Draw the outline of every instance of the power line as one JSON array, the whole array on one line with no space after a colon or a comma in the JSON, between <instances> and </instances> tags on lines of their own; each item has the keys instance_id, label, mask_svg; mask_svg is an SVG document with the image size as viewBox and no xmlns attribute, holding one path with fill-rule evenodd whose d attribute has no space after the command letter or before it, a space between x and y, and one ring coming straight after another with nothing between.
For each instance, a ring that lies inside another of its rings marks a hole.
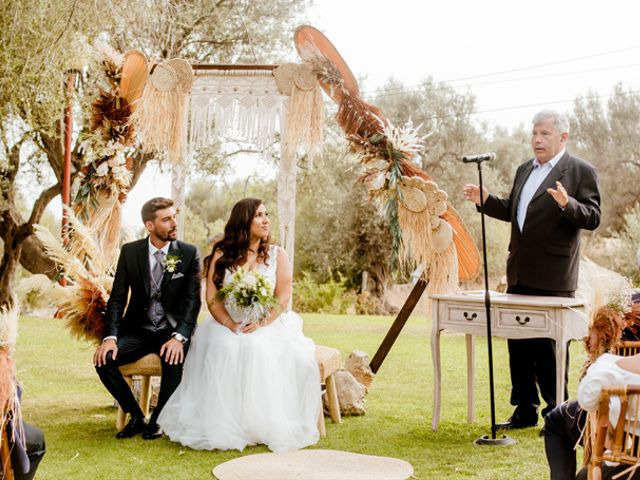
<instances>
[{"instance_id":1,"label":"power line","mask_svg":"<svg viewBox=\"0 0 640 480\"><path fill-rule=\"evenodd\" d=\"M553 74L535 75L523 77L519 77L507 79L493 80L462 85L453 85L448 87L454 89L459 89L487 85L505 83L511 83L521 81L546 78L554 78L563 76L602 71L610 71L620 69L636 67L640 67L640 64L628 64L624 65L619 65L615 66L564 72ZM399 88L394 91L383 90L378 92L376 97L389 97L402 95L408 93L417 93L421 90L408 88L403 90ZM435 89L438 85L423 85L426 87L426 91L430 91Z\"/></svg>"},{"instance_id":2,"label":"power line","mask_svg":"<svg viewBox=\"0 0 640 480\"><path fill-rule=\"evenodd\" d=\"M448 83L474 79L500 75L522 71L530 70L544 67L573 62L581 60L599 57L636 49L640 48L640 45L636 45L628 47L587 55L560 60L552 62L537 64L499 71L456 78L442 81L441 83ZM424 83L414 85L392 88L388 90L411 88L416 88L429 85ZM368 91L364 93L372 93Z\"/></svg>"},{"instance_id":3,"label":"power line","mask_svg":"<svg viewBox=\"0 0 640 480\"><path fill-rule=\"evenodd\" d=\"M477 115L487 113L492 113L496 112L521 109L533 107L538 107L558 104L567 103L575 101L575 97L574 99L554 100L529 104L525 104L505 107L500 107L476 111L471 112L469 115ZM433 120L444 119L459 116L455 114L447 114L445 115L435 115L430 118ZM599 100L613 96L616 94L608 94L604 95L590 95L586 98ZM640 90L635 90L633 91L624 92L625 94L640 94Z\"/></svg>"}]
</instances>

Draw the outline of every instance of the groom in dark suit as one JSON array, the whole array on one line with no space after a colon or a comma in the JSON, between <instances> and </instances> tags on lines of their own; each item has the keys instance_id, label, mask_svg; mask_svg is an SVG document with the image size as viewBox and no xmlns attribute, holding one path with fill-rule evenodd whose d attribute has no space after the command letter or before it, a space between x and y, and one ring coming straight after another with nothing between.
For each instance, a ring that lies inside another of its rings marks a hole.
<instances>
[{"instance_id":1,"label":"groom in dark suit","mask_svg":"<svg viewBox=\"0 0 640 480\"><path fill-rule=\"evenodd\" d=\"M147 238L123 245L118 262L112 289L105 316L105 335L94 355L94 363L100 379L122 408L130 414L130 420L121 432L117 433L116 438L128 438L142 432L145 439L158 438L162 433L156 421L161 410L180 382L182 377L183 363L196 322L201 303L200 292L201 279L200 258L196 247L177 240L176 210L171 199L158 197L148 201L142 208L142 220L149 233ZM150 353L158 353L162 362L162 377L157 405L147 425L141 410L130 389L119 370L119 366L132 362Z\"/></svg>"},{"instance_id":2,"label":"groom in dark suit","mask_svg":"<svg viewBox=\"0 0 640 480\"><path fill-rule=\"evenodd\" d=\"M577 286L580 255L580 230L595 230L600 222L600 199L595 168L585 161L569 154L565 148L569 133L569 123L566 117L550 110L544 110L534 116L531 141L534 157L518 167L510 194L504 198L499 198L483 190L484 212L489 216L511 223L511 235L507 265L507 292L516 294L573 297ZM524 428L537 425L539 404L538 388L547 405L542 412L543 416L555 407L556 387L555 340L544 338L508 339L512 388L511 404L517 407L508 421L497 426L504 428ZM466 185L464 189L465 198L480 206L480 191L477 185Z\"/></svg>"}]
</instances>

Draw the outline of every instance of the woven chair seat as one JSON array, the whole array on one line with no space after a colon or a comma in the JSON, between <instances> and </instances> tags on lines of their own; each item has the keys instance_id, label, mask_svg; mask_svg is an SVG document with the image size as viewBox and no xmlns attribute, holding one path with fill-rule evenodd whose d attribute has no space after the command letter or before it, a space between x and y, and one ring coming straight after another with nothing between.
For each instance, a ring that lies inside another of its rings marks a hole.
<instances>
[{"instance_id":1,"label":"woven chair seat","mask_svg":"<svg viewBox=\"0 0 640 480\"><path fill-rule=\"evenodd\" d=\"M327 378L341 368L341 356L340 351L334 348L330 347L316 345L316 359L320 372L321 383L324 383Z\"/></svg>"},{"instance_id":2,"label":"woven chair seat","mask_svg":"<svg viewBox=\"0 0 640 480\"><path fill-rule=\"evenodd\" d=\"M118 367L123 375L124 376L142 375L153 376L161 376L161 364L160 357L156 354L147 354L147 355L134 362Z\"/></svg>"}]
</instances>

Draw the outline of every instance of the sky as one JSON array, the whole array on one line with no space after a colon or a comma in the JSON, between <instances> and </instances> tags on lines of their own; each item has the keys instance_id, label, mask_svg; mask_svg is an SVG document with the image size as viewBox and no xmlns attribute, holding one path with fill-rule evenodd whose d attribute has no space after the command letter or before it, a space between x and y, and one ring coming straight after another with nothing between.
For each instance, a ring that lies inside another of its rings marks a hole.
<instances>
[{"instance_id":1,"label":"sky","mask_svg":"<svg viewBox=\"0 0 640 480\"><path fill-rule=\"evenodd\" d=\"M640 91L640 2L616 0L606 2L567 0L510 1L494 0L449 0L437 2L409 0L316 0L314 7L309 10L306 21L323 32L336 47L356 77L361 79L360 89L364 96L371 95L392 76L410 89L431 75L436 81L444 81L463 92L469 91L477 98L474 119L512 129L520 124L528 127L534 114L544 107L568 112L576 96L594 92L605 101L618 81L634 91ZM125 223L139 225L139 210L143 202L154 195L170 195L170 177L149 167L140 182L130 194L125 210Z\"/></svg>"},{"instance_id":2,"label":"sky","mask_svg":"<svg viewBox=\"0 0 640 480\"><path fill-rule=\"evenodd\" d=\"M392 76L408 86L415 86L430 75L437 81L444 81L462 91L470 90L476 97L476 118L507 127L516 127L520 122L528 126L532 116L541 108L552 108L563 111L570 110L573 99L592 90L603 96L610 94L613 85L618 81L635 90L640 90L640 3L632 1L552 0L523 1L519 0L450 0L438 2L403 0L318 0L310 13L314 26L323 32L337 48L357 78L365 76L364 94L382 85Z\"/></svg>"}]
</instances>

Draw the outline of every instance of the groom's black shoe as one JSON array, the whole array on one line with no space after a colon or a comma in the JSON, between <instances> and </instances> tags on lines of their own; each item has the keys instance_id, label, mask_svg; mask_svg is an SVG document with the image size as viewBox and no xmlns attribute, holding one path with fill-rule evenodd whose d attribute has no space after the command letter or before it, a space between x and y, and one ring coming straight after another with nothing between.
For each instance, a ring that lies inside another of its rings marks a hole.
<instances>
[{"instance_id":1,"label":"groom's black shoe","mask_svg":"<svg viewBox=\"0 0 640 480\"><path fill-rule=\"evenodd\" d=\"M161 428L158 424L154 422L150 422L145 428L142 434L142 438L146 440L151 440L156 439L162 436L163 432Z\"/></svg>"},{"instance_id":2,"label":"groom's black shoe","mask_svg":"<svg viewBox=\"0 0 640 480\"><path fill-rule=\"evenodd\" d=\"M135 416L137 417L132 417L125 427L121 431L116 434L116 439L121 439L130 438L145 430L146 425L143 417L139 417Z\"/></svg>"},{"instance_id":3,"label":"groom's black shoe","mask_svg":"<svg viewBox=\"0 0 640 480\"><path fill-rule=\"evenodd\" d=\"M516 408L512 416L505 422L496 424L496 429L522 429L536 426L538 421L538 416L537 409L528 411L524 411L523 409Z\"/></svg>"}]
</instances>

